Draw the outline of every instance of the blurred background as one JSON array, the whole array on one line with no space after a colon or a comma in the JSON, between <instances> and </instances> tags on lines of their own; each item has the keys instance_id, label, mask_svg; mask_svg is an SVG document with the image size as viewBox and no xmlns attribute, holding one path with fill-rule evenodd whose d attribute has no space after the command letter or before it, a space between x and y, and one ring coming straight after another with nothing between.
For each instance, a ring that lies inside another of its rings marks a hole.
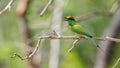
<instances>
[{"instance_id":1,"label":"blurred background","mask_svg":"<svg viewBox=\"0 0 120 68\"><path fill-rule=\"evenodd\" d=\"M66 21L64 20L64 16L70 15L76 17L74 18L78 19L80 24L92 35L96 37L104 37L109 36L113 37L118 38L120 37L119 30L120 26L120 19L119 21L120 15L119 4L119 0L14 0L11 6L10 10L5 11L4 13L0 14L0 68L112 68L114 64L116 61L120 56L119 51L120 53L120 44L109 41L104 41L96 40L96 41L104 51L102 51L93 46L89 41L85 40L81 40L75 44L78 45L73 49L71 53L66 53L73 44L74 40L72 39L58 39L54 40L50 39L44 39L44 40L41 44L41 46L38 51L31 60L21 60L17 57L15 58L11 58L11 57L15 52L23 57L30 53L35 47L40 36L45 36L49 34L54 30L61 36L76 36L76 34L70 30L68 25ZM0 10L3 10L6 6L12 0L0 0ZM46 6L47 5L49 5L47 9L44 14L41 13ZM120 63L114 68L120 68Z\"/></svg>"}]
</instances>

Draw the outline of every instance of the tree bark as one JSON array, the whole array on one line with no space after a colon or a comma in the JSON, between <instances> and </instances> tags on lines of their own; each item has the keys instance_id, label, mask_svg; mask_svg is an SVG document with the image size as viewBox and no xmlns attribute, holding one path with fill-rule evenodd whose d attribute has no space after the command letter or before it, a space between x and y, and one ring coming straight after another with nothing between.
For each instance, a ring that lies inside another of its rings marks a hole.
<instances>
[{"instance_id":1,"label":"tree bark","mask_svg":"<svg viewBox=\"0 0 120 68\"><path fill-rule=\"evenodd\" d=\"M54 30L59 34L61 34L61 24L62 20L63 8L64 0L54 0L55 3L54 8L53 14L52 21L51 29ZM51 40L50 53L50 59L49 64L49 68L59 68L59 58L60 44L60 40L58 39L53 39L55 40Z\"/></svg>"}]
</instances>

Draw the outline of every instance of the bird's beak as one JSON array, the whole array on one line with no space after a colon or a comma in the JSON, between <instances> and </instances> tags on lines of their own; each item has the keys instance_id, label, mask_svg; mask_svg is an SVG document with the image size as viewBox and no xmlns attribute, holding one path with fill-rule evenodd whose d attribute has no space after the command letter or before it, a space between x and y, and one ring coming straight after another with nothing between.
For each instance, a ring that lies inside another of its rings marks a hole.
<instances>
[{"instance_id":1,"label":"bird's beak","mask_svg":"<svg viewBox=\"0 0 120 68\"><path fill-rule=\"evenodd\" d=\"M65 17L64 16L66 22L67 21L69 20Z\"/></svg>"}]
</instances>

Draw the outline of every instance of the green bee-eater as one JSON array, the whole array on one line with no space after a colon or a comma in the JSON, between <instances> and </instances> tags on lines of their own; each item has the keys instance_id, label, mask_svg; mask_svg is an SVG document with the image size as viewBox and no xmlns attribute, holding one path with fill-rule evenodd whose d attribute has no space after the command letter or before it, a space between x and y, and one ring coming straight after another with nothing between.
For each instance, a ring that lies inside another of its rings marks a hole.
<instances>
[{"instance_id":1,"label":"green bee-eater","mask_svg":"<svg viewBox=\"0 0 120 68\"><path fill-rule=\"evenodd\" d=\"M86 32L82 26L76 21L74 17L70 16L66 16L65 18L67 22L68 20L68 23L71 28L71 30L78 34L82 35L90 41L97 47L99 47L96 43L93 38L93 36L92 36Z\"/></svg>"}]
</instances>

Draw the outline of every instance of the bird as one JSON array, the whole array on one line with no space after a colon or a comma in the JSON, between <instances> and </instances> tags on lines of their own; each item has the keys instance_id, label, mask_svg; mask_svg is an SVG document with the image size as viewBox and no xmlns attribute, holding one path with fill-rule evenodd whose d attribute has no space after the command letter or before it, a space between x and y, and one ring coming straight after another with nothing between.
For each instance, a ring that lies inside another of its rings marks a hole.
<instances>
[{"instance_id":1,"label":"bird","mask_svg":"<svg viewBox=\"0 0 120 68\"><path fill-rule=\"evenodd\" d=\"M78 34L83 36L88 39L91 43L93 43L94 46L99 47L99 46L95 41L93 38L92 34L91 36L86 30L85 32L85 28L82 27L76 20L73 16L67 16L65 17L64 17L67 22L68 20L68 25L69 25L72 31Z\"/></svg>"}]
</instances>

